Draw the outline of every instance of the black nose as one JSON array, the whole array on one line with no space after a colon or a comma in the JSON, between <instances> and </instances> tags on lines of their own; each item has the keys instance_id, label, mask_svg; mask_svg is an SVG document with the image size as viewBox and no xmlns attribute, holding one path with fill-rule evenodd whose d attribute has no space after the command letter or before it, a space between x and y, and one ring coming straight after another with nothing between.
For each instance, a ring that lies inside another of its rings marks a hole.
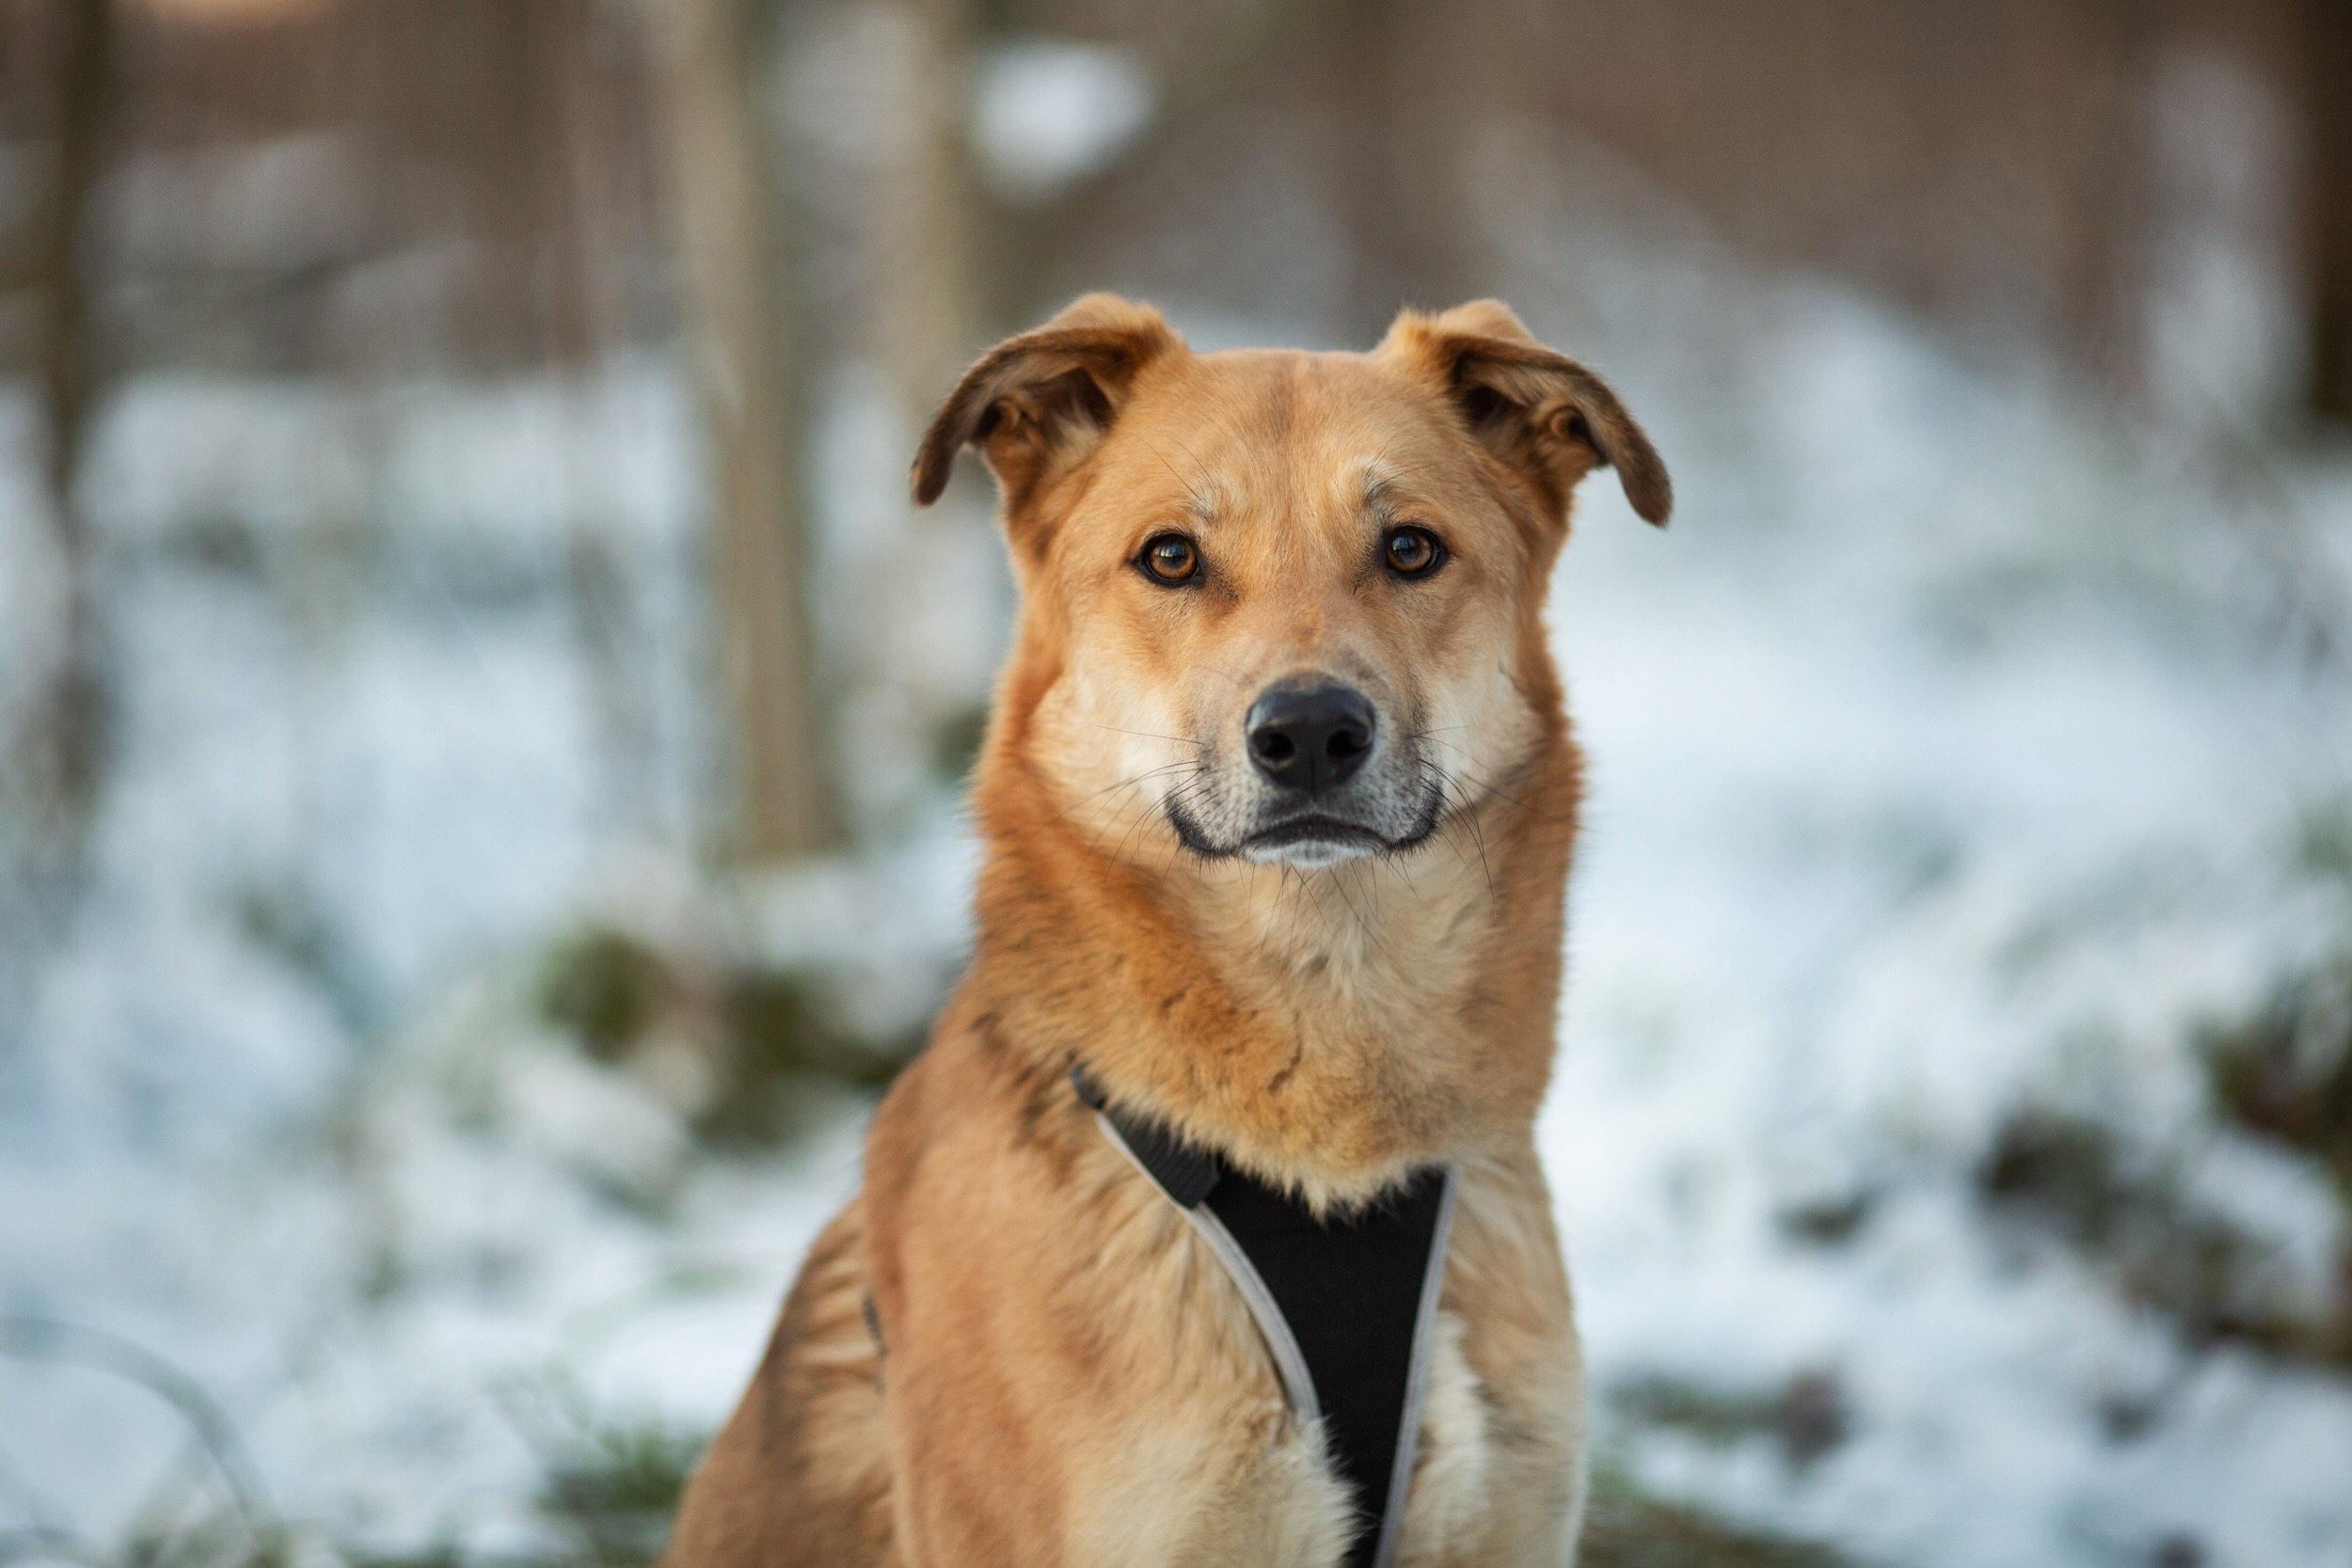
<instances>
[{"instance_id":1,"label":"black nose","mask_svg":"<svg viewBox=\"0 0 2352 1568\"><path fill-rule=\"evenodd\" d=\"M1258 772L1276 785L1312 794L1342 785L1358 772L1372 751L1375 712L1367 699L1350 688L1332 684L1281 684L1268 690L1253 705L1247 717L1248 747Z\"/></svg>"}]
</instances>

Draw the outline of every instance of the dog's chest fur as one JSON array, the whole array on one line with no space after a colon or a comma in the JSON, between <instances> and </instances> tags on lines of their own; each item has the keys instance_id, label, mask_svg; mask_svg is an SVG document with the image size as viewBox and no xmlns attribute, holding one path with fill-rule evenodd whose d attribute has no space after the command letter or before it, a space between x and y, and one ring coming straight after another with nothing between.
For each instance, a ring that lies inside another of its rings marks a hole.
<instances>
[{"instance_id":1,"label":"dog's chest fur","mask_svg":"<svg viewBox=\"0 0 2352 1568\"><path fill-rule=\"evenodd\" d=\"M1247 1562L1329 1568L1344 1560L1353 1522L1349 1496L1324 1454L1320 1431L1292 1417L1272 1361L1239 1293L1213 1251L1133 1169L1094 1167L1091 1178L1119 1187L1093 1221L1112 1227L1102 1252L1124 1276L1097 1275L1084 1292L1125 1342L1111 1359L1142 1375L1103 1412L1089 1475L1073 1478L1073 1495L1091 1499L1072 1532L1078 1560L1142 1564ZM1545 1311L1544 1257L1518 1255L1518 1237L1542 1234L1517 1208L1514 1182L1480 1169L1467 1174L1450 1257L1448 1297L1484 1286L1533 1337L1514 1348L1447 1300L1434 1325L1418 1447L1396 1564L1422 1568L1458 1561L1562 1562L1581 1493L1581 1425L1559 1416L1581 1405L1573 1335L1565 1315ZM1559 1370L1513 1386L1493 1373L1531 1360Z\"/></svg>"}]
</instances>

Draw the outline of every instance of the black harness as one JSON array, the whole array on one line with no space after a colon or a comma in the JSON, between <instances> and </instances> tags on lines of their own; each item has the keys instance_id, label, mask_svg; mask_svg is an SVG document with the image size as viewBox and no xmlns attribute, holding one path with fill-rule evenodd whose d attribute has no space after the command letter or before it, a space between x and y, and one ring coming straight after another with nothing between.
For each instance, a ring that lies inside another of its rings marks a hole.
<instances>
[{"instance_id":1,"label":"black harness","mask_svg":"<svg viewBox=\"0 0 2352 1568\"><path fill-rule=\"evenodd\" d=\"M1423 1168L1389 1197L1354 1216L1325 1223L1295 1199L1177 1139L1166 1126L1114 1107L1079 1069L1072 1079L1108 1138L1181 1210L1217 1255L1242 1291L1277 1366L1292 1410L1303 1424L1321 1420L1327 1451L1354 1497L1359 1526L1346 1560L1351 1568L1386 1568L1393 1558L1415 1458L1422 1395L1457 1179L1452 1167Z\"/></svg>"}]
</instances>

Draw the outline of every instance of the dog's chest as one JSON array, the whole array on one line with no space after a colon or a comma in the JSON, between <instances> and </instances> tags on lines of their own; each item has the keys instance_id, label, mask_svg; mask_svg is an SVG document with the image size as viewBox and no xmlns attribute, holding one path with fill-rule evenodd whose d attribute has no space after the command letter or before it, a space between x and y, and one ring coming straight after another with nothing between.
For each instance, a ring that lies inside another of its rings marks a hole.
<instances>
[{"instance_id":1,"label":"dog's chest","mask_svg":"<svg viewBox=\"0 0 2352 1568\"><path fill-rule=\"evenodd\" d=\"M1345 1568L1394 1568L1407 1487L1416 1467L1424 1392L1460 1174L1450 1166L1425 1166L1364 1209L1345 1213L1318 1212L1307 1202L1182 1141L1167 1127L1111 1103L1073 1069L1075 1088L1097 1108L1100 1131L1187 1221L1238 1291L1279 1375L1292 1420L1317 1439L1323 1467L1338 1481L1352 1515Z\"/></svg>"},{"instance_id":2,"label":"dog's chest","mask_svg":"<svg viewBox=\"0 0 2352 1568\"><path fill-rule=\"evenodd\" d=\"M1080 1531L1082 1560L1146 1566L1248 1562L1276 1568L1343 1568L1358 1542L1359 1520L1351 1489L1329 1453L1323 1428L1286 1414L1269 1420L1272 1368L1254 1390L1239 1389L1221 1416L1193 1407L1204 1420L1152 1421L1118 1445L1119 1478L1089 1491L1104 1505ZM1417 1454L1392 1560L1397 1568L1431 1568L1476 1550L1502 1499L1493 1496L1486 1400L1461 1348L1463 1325L1452 1313L1440 1313L1427 1376ZM1237 1448L1232 1438L1243 1432L1256 1435Z\"/></svg>"},{"instance_id":3,"label":"dog's chest","mask_svg":"<svg viewBox=\"0 0 2352 1568\"><path fill-rule=\"evenodd\" d=\"M1337 1450L1348 1427L1298 1399L1301 1367L1284 1364L1287 1335L1269 1320L1215 1218L1247 1232L1247 1212L1207 1200L1230 1173L1187 1171L1137 1128L1131 1136L1104 1114L1094 1169L1118 1196L1094 1215L1110 1222L1079 1313L1111 1332L1124 1374L1092 1386L1099 1426L1073 1490L1087 1497L1078 1562L1277 1563L1305 1568L1435 1568L1438 1563L1557 1563L1565 1557L1581 1491L1581 1399L1572 1321L1538 1202L1542 1190L1477 1166L1444 1181L1446 1222L1427 1236L1412 1343L1416 1388L1389 1426L1397 1440L1384 1480L1395 1508L1367 1519L1358 1465ZM1498 1311L1512 1324L1542 1323L1555 1332L1490 1343L1481 1327ZM1343 1295L1325 1307L1344 1312L1359 1304Z\"/></svg>"}]
</instances>

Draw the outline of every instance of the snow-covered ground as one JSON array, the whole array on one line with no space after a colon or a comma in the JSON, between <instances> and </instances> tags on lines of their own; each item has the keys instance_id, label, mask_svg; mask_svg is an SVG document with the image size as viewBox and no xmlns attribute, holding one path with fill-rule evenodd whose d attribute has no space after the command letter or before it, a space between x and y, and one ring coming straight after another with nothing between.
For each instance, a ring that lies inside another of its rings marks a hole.
<instances>
[{"instance_id":1,"label":"snow-covered ground","mask_svg":"<svg viewBox=\"0 0 2352 1568\"><path fill-rule=\"evenodd\" d=\"M2228 470L2106 418L2038 368L1976 356L1848 293L1749 276L1690 237L1576 243L1500 186L1509 293L1536 328L1610 372L1675 466L1681 510L1657 536L1597 483L1558 580L1554 618L1593 781L1573 909L1562 1069L1542 1125L1605 1411L1611 1465L1657 1495L1919 1568L2109 1563L2338 1564L2352 1557L2352 1377L2234 1338L2204 1343L2090 1250L1984 1195L1986 1162L2028 1110L2096 1125L2259 1248L2261 1300L2309 1312L2338 1282L2345 1213L2319 1166L2215 1117L2197 1043L2352 940L2352 890L2309 846L2352 809L2352 680L2314 630L2352 628L2352 471L2245 456ZM217 1504L184 1420L106 1339L45 1338L36 1320L118 1336L186 1370L226 1416L304 1556L537 1549L548 1475L614 1434L707 1433L740 1386L801 1248L853 1181L861 1100L842 1090L781 1153L708 1153L655 1072L592 1060L534 1005L546 952L582 925L836 974L874 1033L898 1029L953 969L971 857L947 791L901 768L882 850L755 887L714 886L678 847L702 789L690 411L663 366L638 363L587 388L134 386L108 420L89 491L109 540L126 728L89 896L16 1006L0 1084L0 1526L113 1541L175 1465ZM853 400L826 423L836 639L906 556L892 421ZM945 682L961 702L1003 612L1001 581L924 536L968 600L915 599L960 626L920 669L844 652L851 732L890 745L890 680ZM621 667L636 686L635 773L614 773L612 706L565 588L579 495L636 590ZM37 646L40 563L21 399L0 408L6 704Z\"/></svg>"},{"instance_id":2,"label":"snow-covered ground","mask_svg":"<svg viewBox=\"0 0 2352 1568\"><path fill-rule=\"evenodd\" d=\"M2170 471L2024 388L1968 382L1845 302L1814 302L1799 333L1760 347L1758 431L1790 467L1788 499L1740 493L1700 455L1680 535L1650 540L1614 505L1595 505L1554 612L1593 769L1594 803L1575 892L1565 1058L1543 1127L1597 1365L1621 1385L1661 1379L1764 1393L1827 1377L1845 1402L1844 1442L1795 1467L1766 1439L1724 1445L1665 1433L1632 1443L1637 1472L1656 1485L1738 1506L1891 1563L2149 1562L2172 1541L2227 1564L2342 1562L2352 1550L2352 1383L2231 1347L2196 1354L2178 1329L2117 1293L2109 1268L1990 1224L1973 1177L2021 1112L2077 1116L2181 1170L2201 1205L2244 1227L2280 1292L2328 1299L2348 1235L2325 1171L2216 1124L2195 1045L2201 1029L2256 1015L2280 978L2347 941L2345 883L2297 863L2309 819L2344 806L2352 705L2342 670L2306 673L2266 634L2260 562ZM2352 515L2339 491L2326 544L2341 572ZM2119 1436L2116 1410L2143 1406L2145 1426ZM1830 1214L1835 1240L1805 1235L1805 1214Z\"/></svg>"}]
</instances>

